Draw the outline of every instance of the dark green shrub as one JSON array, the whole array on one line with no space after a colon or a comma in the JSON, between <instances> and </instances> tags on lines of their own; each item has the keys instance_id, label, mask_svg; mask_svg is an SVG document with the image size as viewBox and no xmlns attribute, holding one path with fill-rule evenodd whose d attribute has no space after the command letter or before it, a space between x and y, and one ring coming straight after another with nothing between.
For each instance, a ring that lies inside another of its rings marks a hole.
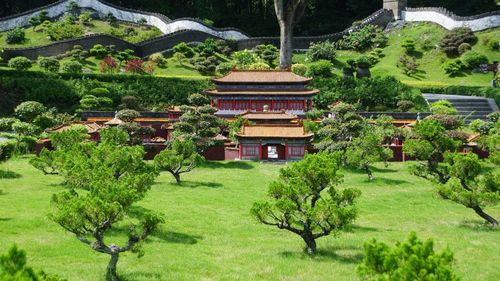
<instances>
[{"instance_id":1,"label":"dark green shrub","mask_svg":"<svg viewBox=\"0 0 500 281\"><path fill-rule=\"evenodd\" d=\"M184 42L177 44L173 49L175 53L182 53L187 58L192 58L195 54L195 53L194 49L190 47Z\"/></svg>"},{"instance_id":2,"label":"dark green shrub","mask_svg":"<svg viewBox=\"0 0 500 281\"><path fill-rule=\"evenodd\" d=\"M216 73L220 75L225 75L229 73L233 68L234 67L232 63L226 62L227 63L222 63L217 66L216 69Z\"/></svg>"},{"instance_id":3,"label":"dark green shrub","mask_svg":"<svg viewBox=\"0 0 500 281\"><path fill-rule=\"evenodd\" d=\"M410 76L416 73L418 69L419 65L415 57L412 57L407 55L403 55L399 60L398 67L408 76Z\"/></svg>"},{"instance_id":4,"label":"dark green shrub","mask_svg":"<svg viewBox=\"0 0 500 281\"><path fill-rule=\"evenodd\" d=\"M356 65L360 68L370 68L372 65L369 58L366 56L360 56L356 61Z\"/></svg>"},{"instance_id":5,"label":"dark green shrub","mask_svg":"<svg viewBox=\"0 0 500 281\"><path fill-rule=\"evenodd\" d=\"M13 29L6 32L6 36L5 40L7 44L19 44L24 42L25 40L25 32L23 28L17 27Z\"/></svg>"},{"instance_id":6,"label":"dark green shrub","mask_svg":"<svg viewBox=\"0 0 500 281\"><path fill-rule=\"evenodd\" d=\"M88 56L89 55L88 51L85 51L81 45L74 45L71 51L66 52L65 56L71 57L77 61L79 62L83 62Z\"/></svg>"},{"instance_id":7,"label":"dark green shrub","mask_svg":"<svg viewBox=\"0 0 500 281\"><path fill-rule=\"evenodd\" d=\"M203 57L199 57L191 60L191 63L195 66L196 70L205 75L212 75L214 74L219 63L218 58L214 56L207 57Z\"/></svg>"},{"instance_id":8,"label":"dark green shrub","mask_svg":"<svg viewBox=\"0 0 500 281\"><path fill-rule=\"evenodd\" d=\"M401 47L404 48L406 53L409 54L415 51L416 47L415 40L411 38L405 38L401 43Z\"/></svg>"},{"instance_id":9,"label":"dark green shrub","mask_svg":"<svg viewBox=\"0 0 500 281\"><path fill-rule=\"evenodd\" d=\"M98 59L102 59L107 56L109 55L109 51L101 44L95 44L91 50L90 48L89 54L93 56Z\"/></svg>"},{"instance_id":10,"label":"dark green shrub","mask_svg":"<svg viewBox=\"0 0 500 281\"><path fill-rule=\"evenodd\" d=\"M471 29L466 27L461 27L459 28L455 28L447 32L444 36L439 43L439 47L450 56L455 56L459 54L459 46L463 43L467 43L471 45L477 42L477 38Z\"/></svg>"},{"instance_id":11,"label":"dark green shrub","mask_svg":"<svg viewBox=\"0 0 500 281\"><path fill-rule=\"evenodd\" d=\"M488 64L488 58L485 56L481 54L474 51L469 51L462 55L461 60L462 58L462 61L468 69L473 69L477 68L481 65L484 64Z\"/></svg>"},{"instance_id":12,"label":"dark green shrub","mask_svg":"<svg viewBox=\"0 0 500 281\"><path fill-rule=\"evenodd\" d=\"M50 57L45 57L39 56L41 57L38 57L37 63L40 68L46 71L55 73L59 72L60 67L60 63L59 62L56 58Z\"/></svg>"},{"instance_id":13,"label":"dark green shrub","mask_svg":"<svg viewBox=\"0 0 500 281\"><path fill-rule=\"evenodd\" d=\"M268 65L272 68L276 67L276 62L279 57L279 50L274 45L268 44L270 45L260 45L256 46L253 50L256 55L260 58Z\"/></svg>"},{"instance_id":14,"label":"dark green shrub","mask_svg":"<svg viewBox=\"0 0 500 281\"><path fill-rule=\"evenodd\" d=\"M414 107L414 103L411 101L405 100L401 100L397 102L397 106L400 111L403 112L407 112Z\"/></svg>"},{"instance_id":15,"label":"dark green shrub","mask_svg":"<svg viewBox=\"0 0 500 281\"><path fill-rule=\"evenodd\" d=\"M80 62L76 61L69 61L61 63L63 64L61 68L62 72L69 73L82 73L83 69L83 65Z\"/></svg>"},{"instance_id":16,"label":"dark green shrub","mask_svg":"<svg viewBox=\"0 0 500 281\"><path fill-rule=\"evenodd\" d=\"M415 233L411 233L407 242L397 242L395 247L391 247L374 239L365 243L364 248L365 253L362 264L357 268L358 274L362 280L370 281L379 280L421 280L458 281L459 279L454 273L452 269L453 261L453 255L449 248L438 254L434 250L434 245L432 240L420 241Z\"/></svg>"},{"instance_id":17,"label":"dark green shrub","mask_svg":"<svg viewBox=\"0 0 500 281\"><path fill-rule=\"evenodd\" d=\"M47 111L47 109L42 103L34 101L25 101L20 104L16 107L14 111L17 118L18 118L22 121L28 122L32 122L36 117Z\"/></svg>"},{"instance_id":18,"label":"dark green shrub","mask_svg":"<svg viewBox=\"0 0 500 281\"><path fill-rule=\"evenodd\" d=\"M33 124L19 121L15 122L12 126L13 131L17 134L23 136L37 136L41 131L41 129L37 126Z\"/></svg>"},{"instance_id":19,"label":"dark green shrub","mask_svg":"<svg viewBox=\"0 0 500 281\"><path fill-rule=\"evenodd\" d=\"M29 59L25 57L19 56L20 57L15 57L9 60L8 65L9 67L18 71L23 71L27 70L32 67L32 63Z\"/></svg>"},{"instance_id":20,"label":"dark green shrub","mask_svg":"<svg viewBox=\"0 0 500 281\"><path fill-rule=\"evenodd\" d=\"M383 32L379 27L371 25L367 25L359 29L356 29L348 35L344 36L345 37L336 44L341 49L347 49L360 51L368 49L372 47L380 48L384 47L387 43L387 38Z\"/></svg>"},{"instance_id":21,"label":"dark green shrub","mask_svg":"<svg viewBox=\"0 0 500 281\"><path fill-rule=\"evenodd\" d=\"M336 48L335 43L334 43L327 40L323 42L313 43L315 42L311 43L310 47L306 54L306 60L310 62L315 62L321 60L325 60L332 61L335 59L336 55Z\"/></svg>"},{"instance_id":22,"label":"dark green shrub","mask_svg":"<svg viewBox=\"0 0 500 281\"><path fill-rule=\"evenodd\" d=\"M116 117L123 121L128 122L133 122L135 118L136 118L140 117L140 113L138 111L131 109L122 109L124 110L120 110L116 115Z\"/></svg>"},{"instance_id":23,"label":"dark green shrub","mask_svg":"<svg viewBox=\"0 0 500 281\"><path fill-rule=\"evenodd\" d=\"M332 71L333 67L333 64L329 61L323 60L321 60L316 62L309 65L309 68L307 72L307 76L312 77L321 77L325 78L334 76L333 75Z\"/></svg>"},{"instance_id":24,"label":"dark green shrub","mask_svg":"<svg viewBox=\"0 0 500 281\"><path fill-rule=\"evenodd\" d=\"M433 114L446 115L456 115L457 113L457 111L453 106L448 100L440 100L436 102L435 102L430 105L430 108Z\"/></svg>"}]
</instances>

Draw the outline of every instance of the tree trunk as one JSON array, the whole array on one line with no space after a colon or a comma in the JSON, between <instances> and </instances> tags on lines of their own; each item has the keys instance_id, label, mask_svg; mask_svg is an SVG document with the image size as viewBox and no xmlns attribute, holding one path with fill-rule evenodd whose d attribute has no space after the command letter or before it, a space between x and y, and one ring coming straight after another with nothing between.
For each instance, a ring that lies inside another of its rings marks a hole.
<instances>
[{"instance_id":1,"label":"tree trunk","mask_svg":"<svg viewBox=\"0 0 500 281\"><path fill-rule=\"evenodd\" d=\"M293 28L294 24L290 21L283 21L279 20L280 30L280 68L285 69L290 68L292 64L293 46Z\"/></svg>"},{"instance_id":2,"label":"tree trunk","mask_svg":"<svg viewBox=\"0 0 500 281\"><path fill-rule=\"evenodd\" d=\"M180 174L176 173L173 173L174 176L177 184L179 185L181 182Z\"/></svg>"},{"instance_id":3,"label":"tree trunk","mask_svg":"<svg viewBox=\"0 0 500 281\"><path fill-rule=\"evenodd\" d=\"M368 165L363 165L365 171L368 177L368 178L370 181L375 179L375 178L372 173Z\"/></svg>"},{"instance_id":4,"label":"tree trunk","mask_svg":"<svg viewBox=\"0 0 500 281\"><path fill-rule=\"evenodd\" d=\"M306 244L306 252L311 255L314 255L316 252L317 246L315 240L312 236L313 235L304 235L302 237Z\"/></svg>"},{"instance_id":5,"label":"tree trunk","mask_svg":"<svg viewBox=\"0 0 500 281\"><path fill-rule=\"evenodd\" d=\"M111 258L108 264L106 272L106 281L119 281L119 280L116 269L117 264L119 257L119 253L112 253L111 256Z\"/></svg>"},{"instance_id":6,"label":"tree trunk","mask_svg":"<svg viewBox=\"0 0 500 281\"><path fill-rule=\"evenodd\" d=\"M481 208L482 207L477 206L476 207L472 207L472 208L476 213L477 214L488 222L495 226L495 227L499 225L498 221L496 220L492 217L484 212Z\"/></svg>"}]
</instances>

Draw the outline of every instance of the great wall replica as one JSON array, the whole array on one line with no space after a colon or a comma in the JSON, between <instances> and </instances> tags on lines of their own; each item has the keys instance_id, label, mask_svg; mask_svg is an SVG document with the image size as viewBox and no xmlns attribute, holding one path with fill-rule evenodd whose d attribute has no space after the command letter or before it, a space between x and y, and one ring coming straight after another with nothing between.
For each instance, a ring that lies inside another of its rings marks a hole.
<instances>
[{"instance_id":1,"label":"great wall replica","mask_svg":"<svg viewBox=\"0 0 500 281\"><path fill-rule=\"evenodd\" d=\"M101 15L112 14L120 21L135 23L140 20L145 20L146 24L153 26L159 29L164 35L141 43L133 44L111 35L105 34L92 34L69 40L55 42L49 45L25 48L5 48L2 55L5 60L18 56L24 56L34 60L39 56L58 56L63 54L75 45L81 45L84 49L89 49L96 44L109 45L114 45L117 50L133 49L140 57L146 57L154 53L170 51L179 42L193 43L203 41L209 38L228 40L235 49L250 49L257 45L264 44L270 44L279 45L279 37L251 37L241 30L234 28L217 28L209 26L197 19L191 18L182 18L173 20L161 14L147 12L123 8L100 0L82 0L77 2L81 8L92 9ZM371 24L385 28L391 21L396 20L407 22L432 22L440 25L447 29L458 27L469 27L474 31L478 31L493 28L500 26L500 10L470 17L460 17L442 8L408 8L405 0L384 0L383 8L362 20L360 26ZM56 18L66 13L71 0L64 0L19 14L0 19L0 31L5 31L17 27L29 26L29 18L43 10L47 11L49 17ZM328 40L335 41L352 31L352 27L344 31L320 36L294 37L294 48L299 49L308 49L310 43Z\"/></svg>"}]
</instances>

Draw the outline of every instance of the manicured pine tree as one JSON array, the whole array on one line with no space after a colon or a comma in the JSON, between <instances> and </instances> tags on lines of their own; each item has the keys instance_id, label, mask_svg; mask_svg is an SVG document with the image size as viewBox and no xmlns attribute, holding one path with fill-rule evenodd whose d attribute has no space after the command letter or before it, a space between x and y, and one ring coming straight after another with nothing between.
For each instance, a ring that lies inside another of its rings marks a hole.
<instances>
[{"instance_id":1,"label":"manicured pine tree","mask_svg":"<svg viewBox=\"0 0 500 281\"><path fill-rule=\"evenodd\" d=\"M266 202L255 202L250 212L261 223L289 231L300 236L305 241L307 254L315 254L317 249L316 239L344 230L346 226L353 222L357 216L357 211L355 203L360 194L359 190L351 188L340 189L338 186L342 180L342 175L339 174L340 165L339 156L325 153L320 153L312 155L308 155L301 161L293 164L287 168L281 169L279 179L270 184L268 194L271 200Z\"/></svg>"},{"instance_id":2,"label":"manicured pine tree","mask_svg":"<svg viewBox=\"0 0 500 281\"><path fill-rule=\"evenodd\" d=\"M183 141L179 140L175 140L170 147L160 152L154 159L155 164L160 168L158 169L164 170L172 174L175 179L177 184L181 183L180 175L192 171L196 167L203 161L203 157L197 153L197 148L195 143L191 140L187 140Z\"/></svg>"}]
</instances>

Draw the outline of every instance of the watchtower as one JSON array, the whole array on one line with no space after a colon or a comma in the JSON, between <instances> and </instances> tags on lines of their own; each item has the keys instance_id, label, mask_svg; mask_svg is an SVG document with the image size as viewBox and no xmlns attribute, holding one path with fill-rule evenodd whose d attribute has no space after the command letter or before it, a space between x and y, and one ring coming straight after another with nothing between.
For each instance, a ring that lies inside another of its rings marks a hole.
<instances>
[{"instance_id":1,"label":"watchtower","mask_svg":"<svg viewBox=\"0 0 500 281\"><path fill-rule=\"evenodd\" d=\"M384 0L383 3L383 8L388 10L392 10L394 15L394 17L397 21L398 20L401 18L402 11L406 9L407 5L407 0Z\"/></svg>"}]
</instances>

